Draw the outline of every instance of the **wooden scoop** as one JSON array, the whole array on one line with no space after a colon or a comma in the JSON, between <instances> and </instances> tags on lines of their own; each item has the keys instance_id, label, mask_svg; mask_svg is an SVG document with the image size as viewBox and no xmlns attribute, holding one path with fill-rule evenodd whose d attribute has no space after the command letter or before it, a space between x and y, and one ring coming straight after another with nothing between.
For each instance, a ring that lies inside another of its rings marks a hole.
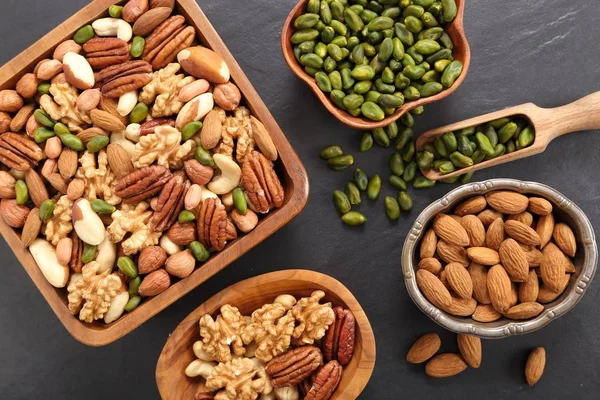
<instances>
[{"instance_id":1,"label":"wooden scoop","mask_svg":"<svg viewBox=\"0 0 600 400\"><path fill-rule=\"evenodd\" d=\"M441 174L433 169L426 171L421 171L424 176L431 180L439 180L498 165L530 156L543 152L552 140L564 134L585 130L600 129L600 92L596 92L570 104L560 107L548 109L539 107L532 103L528 103L480 116L428 131L418 137L416 145L418 151L422 151L425 144L431 143L439 136L447 132L456 132L462 129L486 123L500 118L516 116L523 116L528 119L535 131L535 140L530 146L490 160L484 161L470 167L460 169L448 174Z\"/></svg>"}]
</instances>

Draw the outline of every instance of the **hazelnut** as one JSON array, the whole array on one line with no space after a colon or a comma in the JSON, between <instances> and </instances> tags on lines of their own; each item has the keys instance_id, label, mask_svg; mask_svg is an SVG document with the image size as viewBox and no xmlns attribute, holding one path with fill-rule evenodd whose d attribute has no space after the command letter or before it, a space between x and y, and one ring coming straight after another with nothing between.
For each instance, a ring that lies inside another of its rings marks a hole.
<instances>
[{"instance_id":1,"label":"hazelnut","mask_svg":"<svg viewBox=\"0 0 600 400\"><path fill-rule=\"evenodd\" d=\"M5 199L12 199L16 197L15 190L15 185L16 179L6 171L0 171L0 198Z\"/></svg>"},{"instance_id":2,"label":"hazelnut","mask_svg":"<svg viewBox=\"0 0 600 400\"><path fill-rule=\"evenodd\" d=\"M36 75L39 80L45 81L50 80L58 74L63 71L63 65L61 61L55 60L47 60L40 64L38 69Z\"/></svg>"},{"instance_id":3,"label":"hazelnut","mask_svg":"<svg viewBox=\"0 0 600 400\"><path fill-rule=\"evenodd\" d=\"M67 196L69 200L74 201L82 197L84 193L85 188L85 184L83 180L79 179L73 179L69 184L67 188Z\"/></svg>"},{"instance_id":4,"label":"hazelnut","mask_svg":"<svg viewBox=\"0 0 600 400\"><path fill-rule=\"evenodd\" d=\"M228 111L232 111L239 106L241 99L241 95L240 91L236 85L230 82L216 85L213 94L215 103L223 109Z\"/></svg>"},{"instance_id":5,"label":"hazelnut","mask_svg":"<svg viewBox=\"0 0 600 400\"><path fill-rule=\"evenodd\" d=\"M63 61L63 58L66 53L71 52L79 54L83 48L73 40L68 40L58 45L53 54L53 58L61 62Z\"/></svg>"},{"instance_id":6,"label":"hazelnut","mask_svg":"<svg viewBox=\"0 0 600 400\"><path fill-rule=\"evenodd\" d=\"M23 98L14 90L2 90L0 93L0 111L9 112L17 112L23 107L24 103Z\"/></svg>"},{"instance_id":7,"label":"hazelnut","mask_svg":"<svg viewBox=\"0 0 600 400\"><path fill-rule=\"evenodd\" d=\"M164 265L167 260L167 255L165 251L161 247L157 246L151 246L143 249L140 254L138 260L138 270L140 274L147 274L156 270L160 268Z\"/></svg>"},{"instance_id":8,"label":"hazelnut","mask_svg":"<svg viewBox=\"0 0 600 400\"><path fill-rule=\"evenodd\" d=\"M151 273L145 277L140 286L138 290L139 295L146 297L156 296L164 291L169 288L170 284L170 278L168 273L164 269L160 269Z\"/></svg>"},{"instance_id":9,"label":"hazelnut","mask_svg":"<svg viewBox=\"0 0 600 400\"><path fill-rule=\"evenodd\" d=\"M176 221L169 229L166 233L166 235L171 241L177 245L185 246L196 240L196 230L195 223L186 223L182 224Z\"/></svg>"},{"instance_id":10,"label":"hazelnut","mask_svg":"<svg viewBox=\"0 0 600 400\"><path fill-rule=\"evenodd\" d=\"M27 99L35 97L37 93L37 88L39 82L35 74L31 73L27 73L17 82L16 86L16 90L22 97Z\"/></svg>"},{"instance_id":11,"label":"hazelnut","mask_svg":"<svg viewBox=\"0 0 600 400\"><path fill-rule=\"evenodd\" d=\"M187 250L177 253L169 257L166 262L165 268L168 273L173 276L180 278L184 278L190 275L193 271L195 267L195 259L191 253L191 252L188 248Z\"/></svg>"},{"instance_id":12,"label":"hazelnut","mask_svg":"<svg viewBox=\"0 0 600 400\"><path fill-rule=\"evenodd\" d=\"M3 111L0 111L0 134L3 133L8 132L10 129L10 125L12 121L11 115Z\"/></svg>"},{"instance_id":13,"label":"hazelnut","mask_svg":"<svg viewBox=\"0 0 600 400\"><path fill-rule=\"evenodd\" d=\"M244 233L247 233L251 231L257 226L258 222L258 218L257 214L252 211L253 210L248 209L245 215L240 214L237 209L233 209L231 213L231 218L238 229Z\"/></svg>"},{"instance_id":14,"label":"hazelnut","mask_svg":"<svg viewBox=\"0 0 600 400\"><path fill-rule=\"evenodd\" d=\"M62 151L62 143L59 137L56 136L46 140L45 147L45 153L48 159L55 159L59 157Z\"/></svg>"},{"instance_id":15,"label":"hazelnut","mask_svg":"<svg viewBox=\"0 0 600 400\"><path fill-rule=\"evenodd\" d=\"M192 184L188 190L184 200L185 210L192 210L196 209L199 205L202 199L201 195L202 193L202 187L197 184Z\"/></svg>"},{"instance_id":16,"label":"hazelnut","mask_svg":"<svg viewBox=\"0 0 600 400\"><path fill-rule=\"evenodd\" d=\"M44 163L44 164L41 171L41 175L45 177L47 177L54 173L58 172L58 163L56 159L52 159L48 158Z\"/></svg>"},{"instance_id":17,"label":"hazelnut","mask_svg":"<svg viewBox=\"0 0 600 400\"><path fill-rule=\"evenodd\" d=\"M191 159L184 162L184 166L186 174L193 183L201 186L207 184L213 178L214 172L213 168L209 166L204 165L194 159Z\"/></svg>"}]
</instances>

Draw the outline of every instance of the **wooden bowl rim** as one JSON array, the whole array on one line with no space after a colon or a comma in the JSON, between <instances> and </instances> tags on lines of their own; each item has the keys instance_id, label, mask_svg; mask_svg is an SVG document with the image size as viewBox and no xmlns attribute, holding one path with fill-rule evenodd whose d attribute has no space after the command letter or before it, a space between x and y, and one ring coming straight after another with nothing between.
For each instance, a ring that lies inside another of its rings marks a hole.
<instances>
[{"instance_id":1,"label":"wooden bowl rim","mask_svg":"<svg viewBox=\"0 0 600 400\"><path fill-rule=\"evenodd\" d=\"M197 324L201 316L224 305L224 298L231 296L239 297L243 295L243 288L259 284L263 285L268 283L279 284L283 281L301 281L312 284L316 283L326 287L326 299L329 293L333 293L343 301L346 308L350 309L356 318L358 329L362 338L362 349L361 358L358 362L353 380L354 386L349 388L344 392L334 394L346 394L356 399L367 385L374 369L376 358L376 350L375 337L370 323L366 314L358 301L346 286L336 279L328 275L314 271L295 269L289 269L262 274L236 283L224 289L209 299L194 310L183 320L169 336L158 359L156 369L156 383L162 398L167 399L167 393L163 393L163 380L159 377L159 373L170 370L165 364L166 360L166 353L167 347L172 337L180 331L184 331L191 326L197 328ZM180 371L184 378L183 371Z\"/></svg>"},{"instance_id":2,"label":"wooden bowl rim","mask_svg":"<svg viewBox=\"0 0 600 400\"><path fill-rule=\"evenodd\" d=\"M305 168L270 112L217 32L194 0L175 0L175 7L190 26L194 26L197 39L209 47L216 49L228 64L233 80L239 87L244 97L246 106L250 108L255 116L263 122L269 131L279 153L277 164L283 172L282 183L290 189L283 206L267 215L253 231L234 241L187 277L173 284L164 292L145 301L134 312L126 314L108 326L101 323L84 323L70 313L60 294L65 288L57 289L50 285L27 249L22 246L19 234L0 217L0 233L49 305L70 334L78 341L89 346L105 346L125 336L192 290L199 286L278 230L301 212L307 203L309 190L308 180ZM108 15L108 6L126 1L106 0L94 0L4 65L0 69L0 89L12 87L21 75L30 71L35 63L64 40L70 39L79 28L98 18Z\"/></svg>"},{"instance_id":3,"label":"wooden bowl rim","mask_svg":"<svg viewBox=\"0 0 600 400\"><path fill-rule=\"evenodd\" d=\"M464 49L465 56L463 61L463 70L461 74L450 88L446 88L436 95L414 101L408 101L393 114L380 121L373 121L353 116L336 106L324 92L320 90L314 78L304 71L293 55L293 49L290 39L294 30L293 22L297 14L305 7L309 0L299 0L288 16L283 27L281 37L281 46L284 58L288 66L296 76L305 82L317 96L329 112L342 123L353 128L364 130L370 130L386 126L397 120L407 112L420 106L424 106L443 99L453 93L464 81L470 66L471 53L469 44L464 31L464 16L465 0L456 0L458 13L456 17L448 26L453 26L456 31L456 35L460 40L460 44Z\"/></svg>"}]
</instances>

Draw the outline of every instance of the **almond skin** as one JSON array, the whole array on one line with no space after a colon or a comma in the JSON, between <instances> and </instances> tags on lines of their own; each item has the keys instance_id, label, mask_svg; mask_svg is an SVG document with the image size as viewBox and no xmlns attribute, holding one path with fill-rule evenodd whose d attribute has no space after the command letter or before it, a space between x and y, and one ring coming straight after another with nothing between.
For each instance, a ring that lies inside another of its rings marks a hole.
<instances>
[{"instance_id":1,"label":"almond skin","mask_svg":"<svg viewBox=\"0 0 600 400\"><path fill-rule=\"evenodd\" d=\"M450 377L458 374L464 371L468 366L460 355L452 353L443 353L436 356L427 363L426 368L426 374L431 377L438 378Z\"/></svg>"},{"instance_id":2,"label":"almond skin","mask_svg":"<svg viewBox=\"0 0 600 400\"><path fill-rule=\"evenodd\" d=\"M482 354L481 339L475 336L462 334L457 334L457 342L459 350L463 358L468 365L473 368L478 368L481 364Z\"/></svg>"},{"instance_id":3,"label":"almond skin","mask_svg":"<svg viewBox=\"0 0 600 400\"><path fill-rule=\"evenodd\" d=\"M218 112L212 109L206 116L203 122L203 125L200 134L202 146L205 149L212 149L217 146L221 138L222 132L222 124Z\"/></svg>"},{"instance_id":4,"label":"almond skin","mask_svg":"<svg viewBox=\"0 0 600 400\"><path fill-rule=\"evenodd\" d=\"M114 172L117 178L121 178L125 176L134 171L134 167L128 154L119 144L113 143L107 147L107 159L112 171Z\"/></svg>"},{"instance_id":5,"label":"almond skin","mask_svg":"<svg viewBox=\"0 0 600 400\"><path fill-rule=\"evenodd\" d=\"M435 354L439 349L441 345L441 340L438 334L434 333L427 333L419 338L412 346L408 352L406 356L406 360L410 363L415 364L419 364L424 362L428 360L435 355Z\"/></svg>"},{"instance_id":6,"label":"almond skin","mask_svg":"<svg viewBox=\"0 0 600 400\"><path fill-rule=\"evenodd\" d=\"M528 263L530 267L536 267L540 265L541 260L542 256L542 252L536 248L531 246L529 246L519 245L521 246L523 250Z\"/></svg>"},{"instance_id":7,"label":"almond skin","mask_svg":"<svg viewBox=\"0 0 600 400\"><path fill-rule=\"evenodd\" d=\"M487 268L479 264L473 262L469 265L468 270L469 274L470 274L473 286L473 297L481 304L490 304L491 302L488 291L487 286Z\"/></svg>"},{"instance_id":8,"label":"almond skin","mask_svg":"<svg viewBox=\"0 0 600 400\"><path fill-rule=\"evenodd\" d=\"M533 213L541 216L550 214L553 210L552 203L545 199L537 197L530 197L529 200L528 210Z\"/></svg>"},{"instance_id":9,"label":"almond skin","mask_svg":"<svg viewBox=\"0 0 600 400\"><path fill-rule=\"evenodd\" d=\"M497 211L489 209L487 209L478 214L477 217L481 220L485 227L487 227L492 223L498 218L503 219L503 214Z\"/></svg>"},{"instance_id":10,"label":"almond skin","mask_svg":"<svg viewBox=\"0 0 600 400\"><path fill-rule=\"evenodd\" d=\"M420 259L430 258L434 256L436 251L437 243L437 237L433 229L429 229L423 236L421 243L420 250Z\"/></svg>"},{"instance_id":11,"label":"almond skin","mask_svg":"<svg viewBox=\"0 0 600 400\"><path fill-rule=\"evenodd\" d=\"M147 275L142 282L138 290L139 294L144 297L148 297L155 296L163 292L170 287L170 278L168 273L163 269L159 269Z\"/></svg>"},{"instance_id":12,"label":"almond skin","mask_svg":"<svg viewBox=\"0 0 600 400\"><path fill-rule=\"evenodd\" d=\"M507 220L504 225L505 230L506 234L514 239L518 242L526 245L535 246L539 246L541 243L541 239L537 232L530 227L526 225L521 222L514 220Z\"/></svg>"},{"instance_id":13,"label":"almond skin","mask_svg":"<svg viewBox=\"0 0 600 400\"><path fill-rule=\"evenodd\" d=\"M501 263L513 281L518 282L522 282L526 281L529 273L529 264L525 255L520 245L513 239L507 239L500 244L499 254Z\"/></svg>"},{"instance_id":14,"label":"almond skin","mask_svg":"<svg viewBox=\"0 0 600 400\"><path fill-rule=\"evenodd\" d=\"M530 270L526 281L519 284L518 292L518 296L519 302L523 303L532 302L536 302L538 297L539 291L539 280L535 271L534 270Z\"/></svg>"},{"instance_id":15,"label":"almond skin","mask_svg":"<svg viewBox=\"0 0 600 400\"><path fill-rule=\"evenodd\" d=\"M442 266L439 260L435 259L437 258L428 258L422 259L419 263L418 268L420 269L424 269L428 271L437 276L442 270Z\"/></svg>"},{"instance_id":16,"label":"almond skin","mask_svg":"<svg viewBox=\"0 0 600 400\"><path fill-rule=\"evenodd\" d=\"M467 215L461 218L461 225L467 233L469 238L469 246L476 247L481 247L485 245L486 235L485 227L479 218L474 215Z\"/></svg>"},{"instance_id":17,"label":"almond skin","mask_svg":"<svg viewBox=\"0 0 600 400\"><path fill-rule=\"evenodd\" d=\"M540 347L533 350L529 355L526 363L525 372L525 377L527 382L530 387L536 384L542 376L544 371L546 361L546 357L545 348Z\"/></svg>"},{"instance_id":18,"label":"almond skin","mask_svg":"<svg viewBox=\"0 0 600 400\"><path fill-rule=\"evenodd\" d=\"M505 314L508 318L516 320L523 320L527 319L532 318L538 315L544 310L544 306L536 302L524 302L516 305L510 308Z\"/></svg>"},{"instance_id":19,"label":"almond skin","mask_svg":"<svg viewBox=\"0 0 600 400\"><path fill-rule=\"evenodd\" d=\"M145 12L138 17L135 22L133 26L133 31L134 35L139 36L148 36L156 28L169 17L172 11L169 7L157 7Z\"/></svg>"},{"instance_id":20,"label":"almond skin","mask_svg":"<svg viewBox=\"0 0 600 400\"><path fill-rule=\"evenodd\" d=\"M468 299L472 297L473 289L473 283L470 275L466 268L460 264L456 263L450 263L445 267L446 277L450 286L455 293L460 297L464 299Z\"/></svg>"},{"instance_id":21,"label":"almond skin","mask_svg":"<svg viewBox=\"0 0 600 400\"><path fill-rule=\"evenodd\" d=\"M476 196L471 198L470 198L465 201L456 207L454 213L459 216L463 216L471 214L476 214L484 210L487 206L487 202L484 196Z\"/></svg>"},{"instance_id":22,"label":"almond skin","mask_svg":"<svg viewBox=\"0 0 600 400\"><path fill-rule=\"evenodd\" d=\"M512 297L512 285L509 277L504 268L500 265L496 265L488 270L487 283L488 291L493 306L499 313L504 313L511 307Z\"/></svg>"},{"instance_id":23,"label":"almond skin","mask_svg":"<svg viewBox=\"0 0 600 400\"><path fill-rule=\"evenodd\" d=\"M42 202L50 198L47 190L44 184L42 179L36 171L30 168L25 174L25 179L29 192L30 197L36 207L40 207Z\"/></svg>"},{"instance_id":24,"label":"almond skin","mask_svg":"<svg viewBox=\"0 0 600 400\"><path fill-rule=\"evenodd\" d=\"M560 248L562 252L571 257L575 256L577 246L575 236L573 232L569 226L564 223L557 223L554 228L553 233L553 238L556 245Z\"/></svg>"},{"instance_id":25,"label":"almond skin","mask_svg":"<svg viewBox=\"0 0 600 400\"><path fill-rule=\"evenodd\" d=\"M430 272L423 269L417 271L416 276L417 285L426 298L436 307L442 308L451 304L452 298L448 290L438 278Z\"/></svg>"},{"instance_id":26,"label":"almond skin","mask_svg":"<svg viewBox=\"0 0 600 400\"><path fill-rule=\"evenodd\" d=\"M540 247L545 247L547 243L551 240L553 233L555 222L554 215L551 213L545 216L541 216L538 220L536 227L536 231L540 238Z\"/></svg>"},{"instance_id":27,"label":"almond skin","mask_svg":"<svg viewBox=\"0 0 600 400\"><path fill-rule=\"evenodd\" d=\"M437 244L437 253L441 259L447 263L456 262L466 267L468 266L470 262L467 257L467 250L463 247L456 245L440 240Z\"/></svg>"},{"instance_id":28,"label":"almond skin","mask_svg":"<svg viewBox=\"0 0 600 400\"><path fill-rule=\"evenodd\" d=\"M442 214L436 216L433 225L433 229L439 238L449 243L464 247L469 245L469 238L467 232L461 225L461 224L448 215Z\"/></svg>"},{"instance_id":29,"label":"almond skin","mask_svg":"<svg viewBox=\"0 0 600 400\"><path fill-rule=\"evenodd\" d=\"M472 247L467 249L467 254L470 259L475 262L483 265L490 266L495 265L500 263L500 257L497 251L486 247Z\"/></svg>"},{"instance_id":30,"label":"almond skin","mask_svg":"<svg viewBox=\"0 0 600 400\"><path fill-rule=\"evenodd\" d=\"M94 125L103 129L110 132L120 132L125 130L125 126L121 120L107 111L96 109L90 110L90 117Z\"/></svg>"},{"instance_id":31,"label":"almond skin","mask_svg":"<svg viewBox=\"0 0 600 400\"><path fill-rule=\"evenodd\" d=\"M498 320L503 316L499 312L495 310L491 304L484 305L480 303L477 307L472 315L472 319L479 322L492 322Z\"/></svg>"},{"instance_id":32,"label":"almond skin","mask_svg":"<svg viewBox=\"0 0 600 400\"><path fill-rule=\"evenodd\" d=\"M485 246L494 250L498 251L501 243L504 241L504 222L502 218L498 218L490 224L487 230L486 235Z\"/></svg>"},{"instance_id":33,"label":"almond skin","mask_svg":"<svg viewBox=\"0 0 600 400\"><path fill-rule=\"evenodd\" d=\"M540 265L540 271L543 282L549 288L555 292L560 292L562 288L562 278L565 274L566 270L564 259L565 255L554 243L550 243L545 246L542 252L543 256Z\"/></svg>"},{"instance_id":34,"label":"almond skin","mask_svg":"<svg viewBox=\"0 0 600 400\"><path fill-rule=\"evenodd\" d=\"M495 210L504 214L519 214L527 210L529 204L529 200L525 195L510 191L495 191L486 194L485 197L489 206Z\"/></svg>"},{"instance_id":35,"label":"almond skin","mask_svg":"<svg viewBox=\"0 0 600 400\"><path fill-rule=\"evenodd\" d=\"M28 214L24 224L23 229L21 236L21 240L24 247L28 247L37 237L39 234L41 229L42 223L41 219L39 217L39 208L33 208Z\"/></svg>"},{"instance_id":36,"label":"almond skin","mask_svg":"<svg viewBox=\"0 0 600 400\"><path fill-rule=\"evenodd\" d=\"M452 297L452 302L449 307L445 307L442 309L450 314L457 316L467 317L472 315L476 309L477 305L477 301L472 298L466 299L458 297Z\"/></svg>"},{"instance_id":37,"label":"almond skin","mask_svg":"<svg viewBox=\"0 0 600 400\"><path fill-rule=\"evenodd\" d=\"M531 227L533 223L533 218L532 214L526 211L520 214L510 215L507 220L515 220L520 222L526 225Z\"/></svg>"},{"instance_id":38,"label":"almond skin","mask_svg":"<svg viewBox=\"0 0 600 400\"><path fill-rule=\"evenodd\" d=\"M257 119L253 116L251 116L251 124L253 136L255 140L257 145L262 153L271 161L276 161L278 157L277 149L268 131L262 122Z\"/></svg>"},{"instance_id":39,"label":"almond skin","mask_svg":"<svg viewBox=\"0 0 600 400\"><path fill-rule=\"evenodd\" d=\"M542 284L539 288L539 291L537 301L542 304L550 303L559 297L563 293L567 286L569 282L570 278L570 274L566 274L561 277L560 282L560 290L557 292L550 288L546 284Z\"/></svg>"}]
</instances>

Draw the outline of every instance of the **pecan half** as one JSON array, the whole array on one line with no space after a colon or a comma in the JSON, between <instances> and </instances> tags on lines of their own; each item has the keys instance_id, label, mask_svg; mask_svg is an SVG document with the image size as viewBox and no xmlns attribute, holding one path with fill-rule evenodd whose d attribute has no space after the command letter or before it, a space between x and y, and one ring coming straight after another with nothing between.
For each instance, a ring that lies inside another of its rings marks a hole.
<instances>
[{"instance_id":1,"label":"pecan half","mask_svg":"<svg viewBox=\"0 0 600 400\"><path fill-rule=\"evenodd\" d=\"M351 361L354 351L355 339L355 318L350 310L339 307L335 307L333 310L335 314L335 321L329 328L324 339L323 346L323 353L325 361L338 360L343 367Z\"/></svg>"},{"instance_id":2,"label":"pecan half","mask_svg":"<svg viewBox=\"0 0 600 400\"><path fill-rule=\"evenodd\" d=\"M271 377L272 384L275 388L280 387L296 385L312 375L322 363L322 353L316 346L304 346L289 351L274 358L267 364L266 369L267 374Z\"/></svg>"},{"instance_id":3,"label":"pecan half","mask_svg":"<svg viewBox=\"0 0 600 400\"><path fill-rule=\"evenodd\" d=\"M227 219L226 236L226 240L228 241L233 240L237 238L237 230L233 222L229 219Z\"/></svg>"},{"instance_id":4,"label":"pecan half","mask_svg":"<svg viewBox=\"0 0 600 400\"><path fill-rule=\"evenodd\" d=\"M144 122L140 127L140 136L144 136L149 134L154 133L155 128L159 126L168 126L175 127L175 120L171 118L157 118L152 120Z\"/></svg>"},{"instance_id":5,"label":"pecan half","mask_svg":"<svg viewBox=\"0 0 600 400\"><path fill-rule=\"evenodd\" d=\"M244 189L248 199L256 212L263 213L267 213L273 207L278 208L282 206L284 199L284 190L278 177L273 168L273 163L262 154L256 151L253 151L246 156L242 165L242 173L241 184Z\"/></svg>"},{"instance_id":6,"label":"pecan half","mask_svg":"<svg viewBox=\"0 0 600 400\"><path fill-rule=\"evenodd\" d=\"M310 390L305 397L305 400L327 400L332 396L339 384L342 376L343 368L336 360L332 360L320 369L313 379L313 384Z\"/></svg>"},{"instance_id":7,"label":"pecan half","mask_svg":"<svg viewBox=\"0 0 600 400\"><path fill-rule=\"evenodd\" d=\"M100 70L116 64L120 64L130 59L129 46L126 42L118 38L106 37L99 37L88 40L83 46L86 56L88 62L93 69Z\"/></svg>"},{"instance_id":8,"label":"pecan half","mask_svg":"<svg viewBox=\"0 0 600 400\"><path fill-rule=\"evenodd\" d=\"M101 90L104 97L111 98L119 97L123 94L129 92L139 89L149 83L151 79L152 66L146 62L139 59L134 61L128 61L124 63L110 66L101 70L96 76L96 82L102 82Z\"/></svg>"},{"instance_id":9,"label":"pecan half","mask_svg":"<svg viewBox=\"0 0 600 400\"><path fill-rule=\"evenodd\" d=\"M26 135L9 132L0 135L0 161L8 167L21 171L26 171L37 165L44 157L43 152L37 144Z\"/></svg>"},{"instance_id":10,"label":"pecan half","mask_svg":"<svg viewBox=\"0 0 600 400\"><path fill-rule=\"evenodd\" d=\"M72 242L72 248L71 257L69 263L70 270L74 273L81 273L83 267L83 263L81 259L82 255L83 247L83 243L77 234L75 230L73 230L70 235Z\"/></svg>"},{"instance_id":11,"label":"pecan half","mask_svg":"<svg viewBox=\"0 0 600 400\"><path fill-rule=\"evenodd\" d=\"M311 390L313 382L313 376L310 376L304 380L300 383L298 385L299 392L300 394L302 399L304 399L310 390Z\"/></svg>"},{"instance_id":12,"label":"pecan half","mask_svg":"<svg viewBox=\"0 0 600 400\"><path fill-rule=\"evenodd\" d=\"M180 15L176 15L169 18L160 25L147 37L143 55L143 60L149 62L155 70L163 68L175 59L179 51L191 45L195 36L195 32L194 27L185 27L185 18Z\"/></svg>"},{"instance_id":13,"label":"pecan half","mask_svg":"<svg viewBox=\"0 0 600 400\"><path fill-rule=\"evenodd\" d=\"M168 230L166 234L169 239L174 243L178 245L188 245L192 242L196 240L196 223L188 223L182 224L176 221Z\"/></svg>"},{"instance_id":14,"label":"pecan half","mask_svg":"<svg viewBox=\"0 0 600 400\"><path fill-rule=\"evenodd\" d=\"M227 230L227 213L225 208L220 199L210 198L203 201L198 216L197 228L198 240L206 247L219 251L223 250L226 244Z\"/></svg>"},{"instance_id":15,"label":"pecan half","mask_svg":"<svg viewBox=\"0 0 600 400\"><path fill-rule=\"evenodd\" d=\"M115 186L115 194L123 199L123 203L128 204L136 204L148 198L161 191L163 187L172 178L172 173L166 168L162 166L154 165L136 170L120 179Z\"/></svg>"},{"instance_id":16,"label":"pecan half","mask_svg":"<svg viewBox=\"0 0 600 400\"><path fill-rule=\"evenodd\" d=\"M172 177L164 186L158 199L156 208L150 221L150 227L155 231L163 231L169 228L175 221L183 208L185 195L191 183L187 180L184 171L177 171Z\"/></svg>"}]
</instances>

